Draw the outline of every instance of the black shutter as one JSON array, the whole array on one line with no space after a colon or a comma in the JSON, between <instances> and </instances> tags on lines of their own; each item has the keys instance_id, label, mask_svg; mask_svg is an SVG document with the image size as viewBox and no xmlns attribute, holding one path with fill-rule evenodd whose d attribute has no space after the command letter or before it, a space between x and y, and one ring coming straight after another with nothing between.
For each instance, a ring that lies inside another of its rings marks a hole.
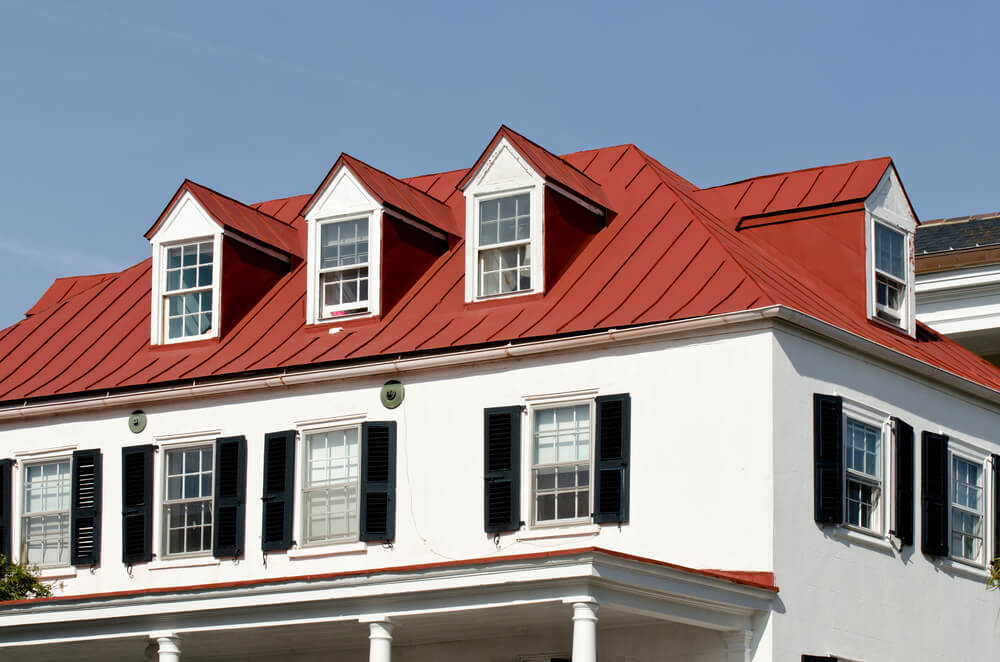
<instances>
[{"instance_id":1,"label":"black shutter","mask_svg":"<svg viewBox=\"0 0 1000 662\"><path fill-rule=\"evenodd\" d=\"M396 424L393 420L385 422L366 422L362 426L361 487L360 520L360 539L366 541L390 541L394 540L395 516L396 454Z\"/></svg>"},{"instance_id":2,"label":"black shutter","mask_svg":"<svg viewBox=\"0 0 1000 662\"><path fill-rule=\"evenodd\" d=\"M215 483L213 529L213 557L238 557L242 555L244 550L246 472L246 440L244 436L217 438L215 448Z\"/></svg>"},{"instance_id":3,"label":"black shutter","mask_svg":"<svg viewBox=\"0 0 1000 662\"><path fill-rule=\"evenodd\" d=\"M292 524L294 497L294 461L296 430L269 433L265 435L263 488L262 493L262 550L267 551L289 549L292 544Z\"/></svg>"},{"instance_id":4,"label":"black shutter","mask_svg":"<svg viewBox=\"0 0 1000 662\"><path fill-rule=\"evenodd\" d=\"M520 458L521 436L521 406L487 408L484 413L484 447L485 483L484 496L485 532L498 533L520 529Z\"/></svg>"},{"instance_id":5,"label":"black shutter","mask_svg":"<svg viewBox=\"0 0 1000 662\"><path fill-rule=\"evenodd\" d=\"M822 524L840 524L843 520L843 434L842 399L838 396L814 394L814 520Z\"/></svg>"},{"instance_id":6,"label":"black shutter","mask_svg":"<svg viewBox=\"0 0 1000 662\"><path fill-rule=\"evenodd\" d=\"M823 656L807 655L803 654L801 660L803 662L838 662L838 658L834 656Z\"/></svg>"},{"instance_id":7,"label":"black shutter","mask_svg":"<svg viewBox=\"0 0 1000 662\"><path fill-rule=\"evenodd\" d=\"M903 546L912 546L914 542L914 488L915 484L914 463L914 431L912 427L898 418L893 418L896 445L895 452L896 465L895 474L895 528L893 532Z\"/></svg>"},{"instance_id":8,"label":"black shutter","mask_svg":"<svg viewBox=\"0 0 1000 662\"><path fill-rule=\"evenodd\" d=\"M992 454L992 462L994 483L993 487L994 505L994 546L993 550L994 558L1000 558L1000 455Z\"/></svg>"},{"instance_id":9,"label":"black shutter","mask_svg":"<svg viewBox=\"0 0 1000 662\"><path fill-rule=\"evenodd\" d=\"M11 561L12 505L12 489L11 484L13 460L4 459L0 461L0 553L7 561Z\"/></svg>"},{"instance_id":10,"label":"black shutter","mask_svg":"<svg viewBox=\"0 0 1000 662\"><path fill-rule=\"evenodd\" d=\"M76 565L89 565L98 563L100 559L101 529L102 475L102 456L99 450L74 451L71 484L71 512L70 519L71 541L71 564Z\"/></svg>"},{"instance_id":11,"label":"black shutter","mask_svg":"<svg viewBox=\"0 0 1000 662\"><path fill-rule=\"evenodd\" d=\"M945 556L949 553L948 528L948 488L949 480L948 457L948 436L923 431L922 436L922 550L926 555Z\"/></svg>"},{"instance_id":12,"label":"black shutter","mask_svg":"<svg viewBox=\"0 0 1000 662\"><path fill-rule=\"evenodd\" d=\"M609 522L628 522L629 512L630 403L630 396L625 394L596 397L596 416L595 420L596 438L595 454L596 462L594 493L594 521L598 523Z\"/></svg>"},{"instance_id":13,"label":"black shutter","mask_svg":"<svg viewBox=\"0 0 1000 662\"><path fill-rule=\"evenodd\" d=\"M153 445L142 445L122 448L122 537L123 563L149 562L152 558L152 494L153 472L152 467Z\"/></svg>"}]
</instances>

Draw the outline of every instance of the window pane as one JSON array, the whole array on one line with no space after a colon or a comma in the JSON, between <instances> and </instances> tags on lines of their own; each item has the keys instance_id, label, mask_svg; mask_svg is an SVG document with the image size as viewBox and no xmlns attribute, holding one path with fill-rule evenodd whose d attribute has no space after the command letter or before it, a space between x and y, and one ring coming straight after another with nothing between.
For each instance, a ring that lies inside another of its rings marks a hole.
<instances>
[{"instance_id":1,"label":"window pane","mask_svg":"<svg viewBox=\"0 0 1000 662\"><path fill-rule=\"evenodd\" d=\"M173 247L168 249L167 254L167 268L177 268L181 266L181 249L178 247Z\"/></svg>"},{"instance_id":2,"label":"window pane","mask_svg":"<svg viewBox=\"0 0 1000 662\"><path fill-rule=\"evenodd\" d=\"M906 278L904 266L905 257L904 246L904 235L880 223L875 223L876 263L876 267L904 282Z\"/></svg>"},{"instance_id":3,"label":"window pane","mask_svg":"<svg viewBox=\"0 0 1000 662\"><path fill-rule=\"evenodd\" d=\"M323 223L320 228L320 268L324 269L361 264L366 264L368 260L368 218L364 218L335 222Z\"/></svg>"}]
</instances>

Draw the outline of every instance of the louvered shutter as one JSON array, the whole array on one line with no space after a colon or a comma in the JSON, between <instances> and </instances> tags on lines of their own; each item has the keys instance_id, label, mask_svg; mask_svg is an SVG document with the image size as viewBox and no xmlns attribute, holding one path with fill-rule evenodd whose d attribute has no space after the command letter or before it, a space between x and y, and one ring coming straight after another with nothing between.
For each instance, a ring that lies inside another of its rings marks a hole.
<instances>
[{"instance_id":1,"label":"louvered shutter","mask_svg":"<svg viewBox=\"0 0 1000 662\"><path fill-rule=\"evenodd\" d=\"M213 557L240 557L244 550L246 470L246 440L244 436L217 438L215 448L215 482L213 530Z\"/></svg>"},{"instance_id":2,"label":"louvered shutter","mask_svg":"<svg viewBox=\"0 0 1000 662\"><path fill-rule=\"evenodd\" d=\"M294 462L296 430L269 433L265 435L264 468L262 499L262 551L284 550L292 546L292 523L294 499Z\"/></svg>"},{"instance_id":3,"label":"louvered shutter","mask_svg":"<svg viewBox=\"0 0 1000 662\"><path fill-rule=\"evenodd\" d=\"M606 522L627 522L629 512L629 466L630 444L630 396L625 394L596 397L596 416L595 420L596 438L595 454L596 460L594 503L594 521L599 523Z\"/></svg>"},{"instance_id":4,"label":"louvered shutter","mask_svg":"<svg viewBox=\"0 0 1000 662\"><path fill-rule=\"evenodd\" d=\"M149 562L152 558L152 468L153 445L142 445L122 448L122 535L123 563Z\"/></svg>"},{"instance_id":5,"label":"louvered shutter","mask_svg":"<svg viewBox=\"0 0 1000 662\"><path fill-rule=\"evenodd\" d=\"M840 524L843 520L843 434L842 399L837 396L814 394L814 520L822 524Z\"/></svg>"},{"instance_id":6,"label":"louvered shutter","mask_svg":"<svg viewBox=\"0 0 1000 662\"><path fill-rule=\"evenodd\" d=\"M994 515L994 541L993 554L994 558L1000 558L1000 455L994 454L992 456L993 477Z\"/></svg>"},{"instance_id":7,"label":"louvered shutter","mask_svg":"<svg viewBox=\"0 0 1000 662\"><path fill-rule=\"evenodd\" d=\"M396 424L393 420L386 422L367 422L362 425L361 487L360 522L360 539L366 541L390 541L394 540L395 516L396 456Z\"/></svg>"},{"instance_id":8,"label":"louvered shutter","mask_svg":"<svg viewBox=\"0 0 1000 662\"><path fill-rule=\"evenodd\" d=\"M8 562L11 558L12 512L12 472L13 460L3 458L0 462L0 553Z\"/></svg>"},{"instance_id":9,"label":"louvered shutter","mask_svg":"<svg viewBox=\"0 0 1000 662\"><path fill-rule=\"evenodd\" d=\"M803 654L801 658L802 662L838 662L838 658L834 656L823 656L807 655Z\"/></svg>"},{"instance_id":10,"label":"louvered shutter","mask_svg":"<svg viewBox=\"0 0 1000 662\"><path fill-rule=\"evenodd\" d=\"M99 450L74 451L71 484L71 513L70 517L71 545L71 564L76 565L88 565L98 563L100 559L101 527L102 456Z\"/></svg>"},{"instance_id":11,"label":"louvered shutter","mask_svg":"<svg viewBox=\"0 0 1000 662\"><path fill-rule=\"evenodd\" d=\"M949 553L948 534L948 484L949 480L948 459L948 436L924 431L922 435L922 550L926 555L945 556Z\"/></svg>"},{"instance_id":12,"label":"louvered shutter","mask_svg":"<svg viewBox=\"0 0 1000 662\"><path fill-rule=\"evenodd\" d=\"M498 533L520 529L520 458L521 436L521 406L489 408L484 411L484 437L485 485L484 495L485 531L489 533Z\"/></svg>"},{"instance_id":13,"label":"louvered shutter","mask_svg":"<svg viewBox=\"0 0 1000 662\"><path fill-rule=\"evenodd\" d=\"M915 483L914 464L914 431L912 427L898 418L893 418L896 445L895 452L896 465L895 476L895 529L893 533L900 539L902 545L909 546L913 545L914 527L914 487Z\"/></svg>"}]
</instances>

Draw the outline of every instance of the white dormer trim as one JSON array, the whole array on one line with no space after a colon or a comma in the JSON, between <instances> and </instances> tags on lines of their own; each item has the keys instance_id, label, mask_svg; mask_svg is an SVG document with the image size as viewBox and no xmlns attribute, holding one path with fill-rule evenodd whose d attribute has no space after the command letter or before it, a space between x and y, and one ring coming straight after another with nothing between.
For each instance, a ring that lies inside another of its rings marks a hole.
<instances>
[{"instance_id":1,"label":"white dormer trim","mask_svg":"<svg viewBox=\"0 0 1000 662\"><path fill-rule=\"evenodd\" d=\"M346 165L341 165L327 183L307 212L306 216L308 236L307 269L307 324L322 324L376 316L380 313L381 269L381 239L384 208L379 201L372 196L361 182ZM319 281L320 277L320 229L326 223L363 218L368 220L368 297L367 312L355 314L321 317L321 310Z\"/></svg>"},{"instance_id":2,"label":"white dormer trim","mask_svg":"<svg viewBox=\"0 0 1000 662\"><path fill-rule=\"evenodd\" d=\"M883 175L878 185L865 201L866 278L867 282L866 304L869 318L900 328L911 336L915 336L915 317L916 309L915 292L914 239L917 221L894 167L890 166ZM896 325L879 317L876 302L876 269L875 238L876 224L881 224L904 235L904 250L905 286L900 323Z\"/></svg>"},{"instance_id":3,"label":"white dormer trim","mask_svg":"<svg viewBox=\"0 0 1000 662\"><path fill-rule=\"evenodd\" d=\"M221 311L222 238L224 233L222 228L189 191L185 191L173 205L150 239L152 247L151 296L151 323L150 336L152 345L169 344L214 338L219 336ZM169 339L166 334L164 318L164 297L166 293L166 255L169 247L210 239L213 243L212 305L212 327L210 331L201 335Z\"/></svg>"},{"instance_id":4,"label":"white dormer trim","mask_svg":"<svg viewBox=\"0 0 1000 662\"><path fill-rule=\"evenodd\" d=\"M544 191L546 183L543 177L523 158L506 138L502 136L463 189L466 199L465 292L466 303L534 294L545 291L544 272ZM530 202L530 236L531 288L526 290L485 296L479 296L479 279L478 258L480 242L479 231L479 214L481 201L528 193Z\"/></svg>"}]
</instances>

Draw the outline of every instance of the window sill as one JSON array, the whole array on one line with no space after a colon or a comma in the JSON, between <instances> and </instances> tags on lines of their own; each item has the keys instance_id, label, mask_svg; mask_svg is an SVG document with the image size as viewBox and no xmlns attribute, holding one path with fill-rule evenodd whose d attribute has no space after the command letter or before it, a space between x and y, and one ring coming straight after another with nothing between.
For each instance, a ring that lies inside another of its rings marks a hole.
<instances>
[{"instance_id":1,"label":"window sill","mask_svg":"<svg viewBox=\"0 0 1000 662\"><path fill-rule=\"evenodd\" d=\"M59 567L41 568L39 571L38 578L44 581L48 581L60 579L75 578L77 575L77 568L74 566L61 566Z\"/></svg>"},{"instance_id":2,"label":"window sill","mask_svg":"<svg viewBox=\"0 0 1000 662\"><path fill-rule=\"evenodd\" d=\"M950 574L963 576L985 582L989 579L990 575L988 568L968 562L956 560L952 558L941 558L936 561L936 565L942 570Z\"/></svg>"},{"instance_id":3,"label":"window sill","mask_svg":"<svg viewBox=\"0 0 1000 662\"><path fill-rule=\"evenodd\" d=\"M287 551L287 557L292 560L301 559L305 559L352 554L363 554L367 553L368 543L364 541L355 541L357 542L344 543L333 545L327 545L315 547L304 547L291 549Z\"/></svg>"},{"instance_id":4,"label":"window sill","mask_svg":"<svg viewBox=\"0 0 1000 662\"><path fill-rule=\"evenodd\" d=\"M153 561L146 565L147 569L152 570L161 570L183 568L200 567L217 566L221 564L220 560L214 557L194 557L187 558L160 560Z\"/></svg>"},{"instance_id":5,"label":"window sill","mask_svg":"<svg viewBox=\"0 0 1000 662\"><path fill-rule=\"evenodd\" d=\"M566 526L542 527L538 527L521 531L516 534L515 539L519 541L537 540L558 538L592 536L596 536L600 534L601 530L601 525L594 523L581 524Z\"/></svg>"},{"instance_id":6,"label":"window sill","mask_svg":"<svg viewBox=\"0 0 1000 662\"><path fill-rule=\"evenodd\" d=\"M889 539L881 535L859 531L843 525L833 527L831 534L834 537L850 544L860 545L890 555L895 555L896 551Z\"/></svg>"}]
</instances>

